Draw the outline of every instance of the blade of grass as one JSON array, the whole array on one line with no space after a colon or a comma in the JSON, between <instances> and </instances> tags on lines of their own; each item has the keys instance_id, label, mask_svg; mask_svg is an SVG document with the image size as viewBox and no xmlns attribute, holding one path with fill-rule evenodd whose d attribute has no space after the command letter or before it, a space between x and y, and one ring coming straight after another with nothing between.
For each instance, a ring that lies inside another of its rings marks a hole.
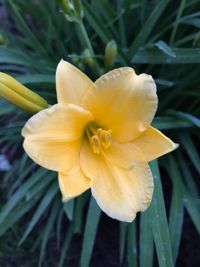
<instances>
[{"instance_id":1,"label":"blade of grass","mask_svg":"<svg viewBox=\"0 0 200 267\"><path fill-rule=\"evenodd\" d=\"M52 201L58 191L58 189L57 182L54 182L49 188L47 192L45 194L39 205L32 218L29 224L20 241L19 242L19 246L23 243L30 233L41 217L48 207L49 205Z\"/></svg>"},{"instance_id":2,"label":"blade of grass","mask_svg":"<svg viewBox=\"0 0 200 267\"><path fill-rule=\"evenodd\" d=\"M84 232L82 248L81 254L80 265L82 267L89 267L90 262L94 245L95 240L98 226L101 214L101 211L93 197L91 197L86 220L86 224Z\"/></svg>"},{"instance_id":3,"label":"blade of grass","mask_svg":"<svg viewBox=\"0 0 200 267\"><path fill-rule=\"evenodd\" d=\"M60 258L58 265L58 267L63 267L64 265L64 261L66 257L67 252L69 248L69 246L71 242L73 235L73 225L71 222L68 228L67 232L65 236L64 243L62 246Z\"/></svg>"},{"instance_id":4,"label":"blade of grass","mask_svg":"<svg viewBox=\"0 0 200 267\"><path fill-rule=\"evenodd\" d=\"M17 76L16 79L23 84L31 84L46 83L55 84L55 75L53 74L54 75L48 74L33 74L27 75L27 74L25 75Z\"/></svg>"},{"instance_id":5,"label":"blade of grass","mask_svg":"<svg viewBox=\"0 0 200 267\"><path fill-rule=\"evenodd\" d=\"M196 183L195 184L194 178L190 170L188 162L184 157L180 151L177 151L177 158L179 162L182 173L185 181L186 187L187 188L190 195L195 198L199 198L199 196Z\"/></svg>"},{"instance_id":6,"label":"blade of grass","mask_svg":"<svg viewBox=\"0 0 200 267\"><path fill-rule=\"evenodd\" d=\"M35 204L35 201L24 201L22 202L21 202L16 206L15 207L12 211L4 220L2 224L0 224L0 236L4 235L6 232L8 230L13 226L28 212L32 209ZM40 197L40 195L37 196Z\"/></svg>"},{"instance_id":7,"label":"blade of grass","mask_svg":"<svg viewBox=\"0 0 200 267\"><path fill-rule=\"evenodd\" d=\"M32 186L48 172L47 170L40 168L17 190L9 200L6 205L2 208L0 215L0 223L1 225L6 217L19 202L25 196Z\"/></svg>"},{"instance_id":8,"label":"blade of grass","mask_svg":"<svg viewBox=\"0 0 200 267\"><path fill-rule=\"evenodd\" d=\"M174 58L176 57L176 55L171 48L172 47L169 47L166 43L161 40L157 42L153 45L156 47L162 51L162 52L171 57Z\"/></svg>"},{"instance_id":9,"label":"blade of grass","mask_svg":"<svg viewBox=\"0 0 200 267\"><path fill-rule=\"evenodd\" d=\"M136 225L135 221L128 225L127 235L128 233L127 246L127 255L128 267L137 267L137 251L136 234Z\"/></svg>"},{"instance_id":10,"label":"blade of grass","mask_svg":"<svg viewBox=\"0 0 200 267\"><path fill-rule=\"evenodd\" d=\"M84 194L77 198L75 207L74 218L74 229L73 227L74 233L81 233L82 229L81 230L82 226L84 213L84 209L87 204L88 200L89 200L89 196L88 192L85 192Z\"/></svg>"},{"instance_id":11,"label":"blade of grass","mask_svg":"<svg viewBox=\"0 0 200 267\"><path fill-rule=\"evenodd\" d=\"M153 234L159 265L161 267L173 267L173 261L171 247L169 231L165 207L163 194L159 171L158 164L156 160L155 160L150 164L154 180L154 186L155 186L153 199L152 202L150 209L152 225Z\"/></svg>"},{"instance_id":12,"label":"blade of grass","mask_svg":"<svg viewBox=\"0 0 200 267\"><path fill-rule=\"evenodd\" d=\"M200 174L200 158L197 150L195 145L194 144L192 140L192 138L189 134L184 132L184 134L181 134L180 137L181 142L187 153L192 162L199 174Z\"/></svg>"},{"instance_id":13,"label":"blade of grass","mask_svg":"<svg viewBox=\"0 0 200 267\"><path fill-rule=\"evenodd\" d=\"M134 64L184 64L182 63L189 64L196 64L200 63L200 49L198 48L172 48L173 53L177 56L175 57L171 57L167 55L155 48L148 48L146 49L142 49L137 52L132 58L131 62Z\"/></svg>"},{"instance_id":14,"label":"blade of grass","mask_svg":"<svg viewBox=\"0 0 200 267\"><path fill-rule=\"evenodd\" d=\"M38 266L41 267L44 259L45 254L45 250L47 246L47 243L50 237L50 235L53 229L53 226L55 221L61 205L60 198L56 198L54 201L51 211L50 216L49 215L48 220L44 228L44 231L42 235L42 239L40 251L39 261Z\"/></svg>"},{"instance_id":15,"label":"blade of grass","mask_svg":"<svg viewBox=\"0 0 200 267\"><path fill-rule=\"evenodd\" d=\"M67 217L70 221L73 220L74 212L74 199L70 200L68 202L64 203L63 207L66 215L67 215Z\"/></svg>"},{"instance_id":16,"label":"blade of grass","mask_svg":"<svg viewBox=\"0 0 200 267\"><path fill-rule=\"evenodd\" d=\"M169 2L168 0L162 0L157 4L153 10L143 26L140 30L138 34L134 39L129 49L128 56L130 58L132 58L136 53L140 46L141 47L143 45L148 38L151 32L159 19L164 11L166 7Z\"/></svg>"},{"instance_id":17,"label":"blade of grass","mask_svg":"<svg viewBox=\"0 0 200 267\"><path fill-rule=\"evenodd\" d=\"M189 214L192 221L193 222L196 229L200 236L200 211L199 207L197 203L197 199L194 198L190 196L187 190L185 188L184 193L184 205L188 213Z\"/></svg>"},{"instance_id":18,"label":"blade of grass","mask_svg":"<svg viewBox=\"0 0 200 267\"><path fill-rule=\"evenodd\" d=\"M181 0L181 3L179 4L179 8L177 13L176 20L174 24L173 30L170 37L170 44L172 44L174 42L177 31L178 30L179 22L180 19L184 10L186 4L186 0Z\"/></svg>"},{"instance_id":19,"label":"blade of grass","mask_svg":"<svg viewBox=\"0 0 200 267\"><path fill-rule=\"evenodd\" d=\"M7 0L7 2L12 11L13 15L13 17L16 23L22 32L23 33L26 35L27 39L29 39L30 40L29 45L33 47L33 49L38 49L36 50L40 51L41 55L43 55L43 57L48 59L49 58L47 53L46 51L37 39L29 28L19 12L17 6L13 1Z\"/></svg>"},{"instance_id":20,"label":"blade of grass","mask_svg":"<svg viewBox=\"0 0 200 267\"><path fill-rule=\"evenodd\" d=\"M184 213L183 204L183 187L181 175L176 161L174 156L170 154L169 159L169 164L170 165L166 164L166 169L170 169L170 176L172 180L173 189L171 203L169 217L169 229L171 242L173 261L174 265L175 265L179 250L181 238L183 222Z\"/></svg>"},{"instance_id":21,"label":"blade of grass","mask_svg":"<svg viewBox=\"0 0 200 267\"><path fill-rule=\"evenodd\" d=\"M119 225L120 229L119 228L120 232L120 263L123 264L124 257L125 253L125 249L127 233L127 223L122 222L121 221Z\"/></svg>"},{"instance_id":22,"label":"blade of grass","mask_svg":"<svg viewBox=\"0 0 200 267\"><path fill-rule=\"evenodd\" d=\"M140 244L139 242L140 248L140 252L139 256L140 262L140 267L152 267L153 265L153 253L154 249L153 236L151 224L151 216L150 209L148 209L148 210L142 213L141 212L140 221Z\"/></svg>"},{"instance_id":23,"label":"blade of grass","mask_svg":"<svg viewBox=\"0 0 200 267\"><path fill-rule=\"evenodd\" d=\"M160 117L155 117L155 119L153 121L153 125L156 129L157 128L161 130L176 129L178 129L192 127L195 125L190 121L187 119L177 119L177 117L175 116L172 117L168 116L161 116L163 117L158 116Z\"/></svg>"}]
</instances>

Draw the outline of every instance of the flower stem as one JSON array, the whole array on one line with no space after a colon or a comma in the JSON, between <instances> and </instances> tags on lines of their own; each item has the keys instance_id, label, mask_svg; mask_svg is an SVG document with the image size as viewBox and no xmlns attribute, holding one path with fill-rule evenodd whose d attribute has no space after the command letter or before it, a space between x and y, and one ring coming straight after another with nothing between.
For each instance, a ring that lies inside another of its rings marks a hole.
<instances>
[{"instance_id":1,"label":"flower stem","mask_svg":"<svg viewBox=\"0 0 200 267\"><path fill-rule=\"evenodd\" d=\"M84 39L85 44L90 51L91 54L94 58L94 52L89 38L87 33L86 29L82 20L79 20L78 23L80 31L80 32L82 39L83 41Z\"/></svg>"},{"instance_id":2,"label":"flower stem","mask_svg":"<svg viewBox=\"0 0 200 267\"><path fill-rule=\"evenodd\" d=\"M95 63L95 67L94 65L96 71L97 71L100 76L101 74L100 68L98 64L98 63L95 58L95 54L93 49L87 32L82 19L80 19L76 21L78 26L78 28L77 28L80 34L81 41L83 41L85 45L89 50L92 57L93 57Z\"/></svg>"}]
</instances>

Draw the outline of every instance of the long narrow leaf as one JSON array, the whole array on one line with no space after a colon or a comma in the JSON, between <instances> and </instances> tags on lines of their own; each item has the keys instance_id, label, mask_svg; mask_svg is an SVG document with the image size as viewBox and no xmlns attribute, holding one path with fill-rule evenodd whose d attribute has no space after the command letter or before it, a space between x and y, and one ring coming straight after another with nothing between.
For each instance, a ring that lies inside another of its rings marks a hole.
<instances>
[{"instance_id":1,"label":"long narrow leaf","mask_svg":"<svg viewBox=\"0 0 200 267\"><path fill-rule=\"evenodd\" d=\"M94 243L100 218L101 212L100 208L97 205L93 197L92 197L90 201L86 222L86 226L85 227L83 240L81 256L80 265L82 267L89 267L89 264L91 259Z\"/></svg>"},{"instance_id":2,"label":"long narrow leaf","mask_svg":"<svg viewBox=\"0 0 200 267\"><path fill-rule=\"evenodd\" d=\"M150 208L153 233L156 250L159 264L160 267L173 267L173 262L171 246L169 231L167 220L165 207L160 176L157 160L150 163L151 169L154 177L154 181L155 185L154 194L153 200Z\"/></svg>"}]
</instances>

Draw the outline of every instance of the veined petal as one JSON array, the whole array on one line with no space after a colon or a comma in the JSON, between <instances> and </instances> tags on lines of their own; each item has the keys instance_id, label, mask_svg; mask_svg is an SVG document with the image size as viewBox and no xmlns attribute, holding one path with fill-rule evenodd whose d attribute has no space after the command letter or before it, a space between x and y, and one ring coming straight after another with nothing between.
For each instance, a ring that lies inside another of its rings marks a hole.
<instances>
[{"instance_id":1,"label":"veined petal","mask_svg":"<svg viewBox=\"0 0 200 267\"><path fill-rule=\"evenodd\" d=\"M35 115L30 118L22 130L22 135L26 138L43 141L47 140L50 141L73 141L78 139L82 137L84 126L89 122L93 120L91 113L78 106L71 104L65 105L61 104L57 104L49 108L41 111Z\"/></svg>"},{"instance_id":2,"label":"veined petal","mask_svg":"<svg viewBox=\"0 0 200 267\"><path fill-rule=\"evenodd\" d=\"M81 170L80 167L75 173L71 174L60 172L59 175L59 186L63 197L63 201L67 201L70 199L79 195L85 191L90 188L91 180L86 177L85 176Z\"/></svg>"},{"instance_id":3,"label":"veined petal","mask_svg":"<svg viewBox=\"0 0 200 267\"><path fill-rule=\"evenodd\" d=\"M147 130L140 135L133 143L142 151L146 161L151 161L163 155L172 151L178 147L178 144L176 144L162 133L158 130L150 126Z\"/></svg>"},{"instance_id":4,"label":"veined petal","mask_svg":"<svg viewBox=\"0 0 200 267\"><path fill-rule=\"evenodd\" d=\"M83 132L84 127L92 118L90 113L79 107L72 105L63 106L62 104L57 104L48 109L42 111L31 117L25 125L22 131L22 135L25 137L24 148L27 154L36 162L40 165L49 169L57 171L68 171L72 169L76 169L79 164L79 155Z\"/></svg>"},{"instance_id":5,"label":"veined petal","mask_svg":"<svg viewBox=\"0 0 200 267\"><path fill-rule=\"evenodd\" d=\"M24 141L23 145L24 149L31 159L41 166L51 170L56 171L71 172L76 170L79 169L79 157L81 144L81 140L80 139L72 142L56 141L57 140L52 141L44 140L38 140L27 138Z\"/></svg>"},{"instance_id":6,"label":"veined petal","mask_svg":"<svg viewBox=\"0 0 200 267\"><path fill-rule=\"evenodd\" d=\"M124 67L109 72L98 79L93 86L90 87L83 98L82 105L92 112L95 118L95 120L103 129L112 129L112 135L115 140L122 142L128 142L138 137L147 127L151 123L157 108L157 103L156 86L151 76L146 74L136 75L132 68Z\"/></svg>"},{"instance_id":7,"label":"veined petal","mask_svg":"<svg viewBox=\"0 0 200 267\"><path fill-rule=\"evenodd\" d=\"M56 74L56 86L58 103L70 103L78 105L80 104L82 98L89 86L91 86L93 83L85 74L71 64L63 60L61 60L57 67Z\"/></svg>"},{"instance_id":8,"label":"veined petal","mask_svg":"<svg viewBox=\"0 0 200 267\"><path fill-rule=\"evenodd\" d=\"M102 156L93 154L88 144L85 142L81 149L80 160L81 167L83 171L86 176L92 179L91 191L98 204L105 213L111 217L119 220L129 222L133 221L138 211L144 211L150 204L153 192L153 178L149 167L147 163L144 162L136 163L132 169L124 169L114 165L110 164L110 162L106 161Z\"/></svg>"},{"instance_id":9,"label":"veined petal","mask_svg":"<svg viewBox=\"0 0 200 267\"><path fill-rule=\"evenodd\" d=\"M145 162L144 156L142 152L137 146L132 143L120 143L113 140L112 139L112 143L109 149L101 152L106 159L108 161L112 164L122 168L129 169L133 168L136 162Z\"/></svg>"}]
</instances>

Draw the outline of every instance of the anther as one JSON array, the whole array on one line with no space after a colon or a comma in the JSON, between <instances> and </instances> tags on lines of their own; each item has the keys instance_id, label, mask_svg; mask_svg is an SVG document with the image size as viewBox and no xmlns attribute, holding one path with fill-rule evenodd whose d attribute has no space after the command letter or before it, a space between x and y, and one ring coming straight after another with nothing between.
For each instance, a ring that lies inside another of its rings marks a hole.
<instances>
[{"instance_id":1,"label":"anther","mask_svg":"<svg viewBox=\"0 0 200 267\"><path fill-rule=\"evenodd\" d=\"M111 130L104 130L101 128L100 127L97 131L97 134L101 142L101 144L103 148L103 149L107 150L111 145Z\"/></svg>"},{"instance_id":2,"label":"anther","mask_svg":"<svg viewBox=\"0 0 200 267\"><path fill-rule=\"evenodd\" d=\"M101 143L99 137L97 135L93 135L90 139L90 143L92 150L95 154L100 154L101 148Z\"/></svg>"}]
</instances>

